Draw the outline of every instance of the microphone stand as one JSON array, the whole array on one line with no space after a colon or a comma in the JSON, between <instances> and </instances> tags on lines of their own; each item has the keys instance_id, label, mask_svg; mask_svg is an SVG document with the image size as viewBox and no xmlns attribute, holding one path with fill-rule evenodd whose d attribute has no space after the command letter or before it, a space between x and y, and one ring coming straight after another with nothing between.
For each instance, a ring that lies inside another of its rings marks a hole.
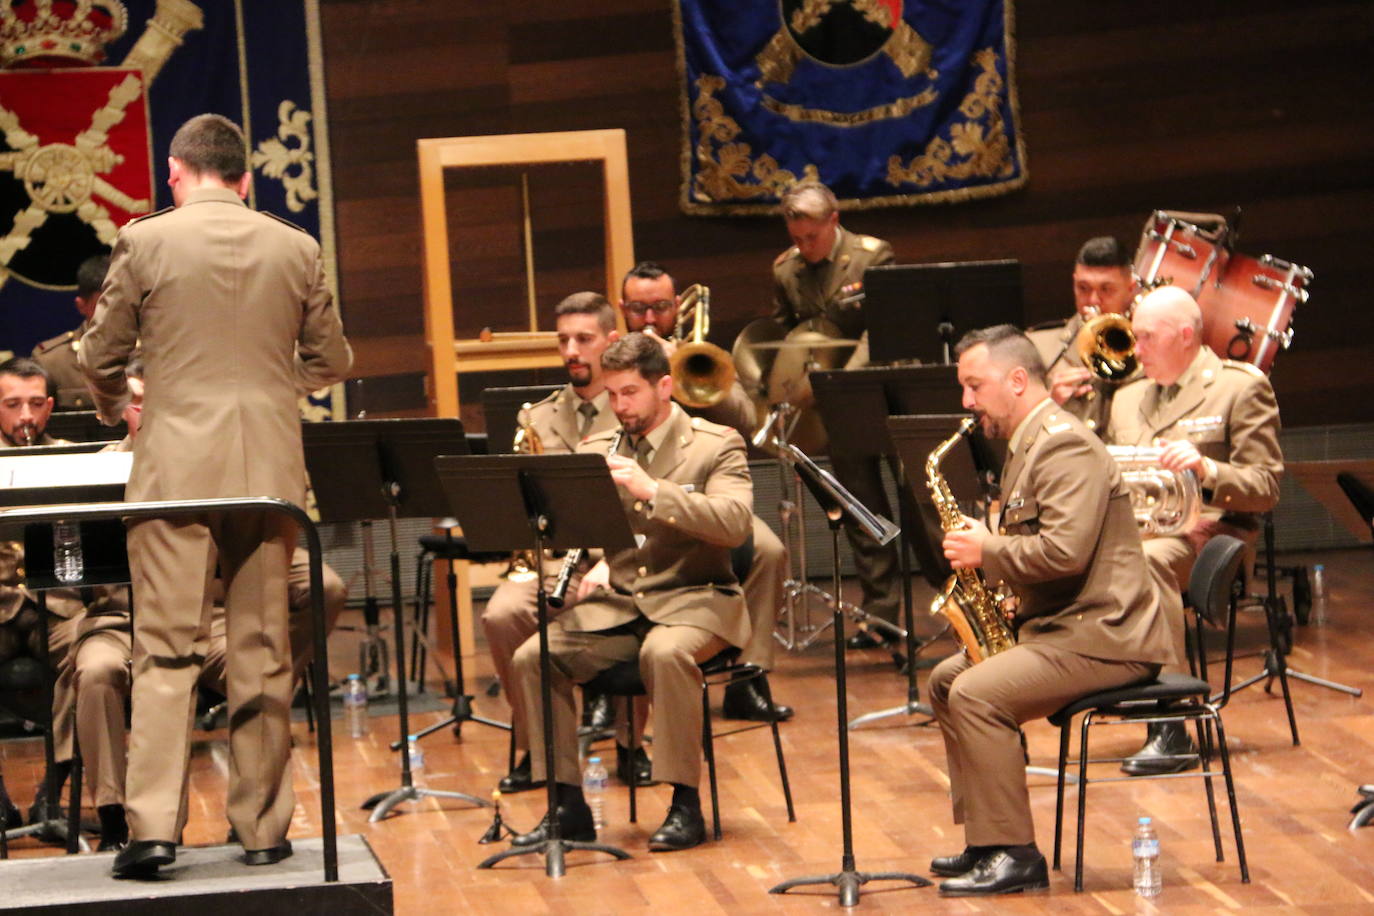
<instances>
[{"instance_id":1,"label":"microphone stand","mask_svg":"<svg viewBox=\"0 0 1374 916\"><path fill-rule=\"evenodd\" d=\"M840 773L840 797L843 845L841 871L832 874L808 876L786 880L770 889L770 893L783 894L796 887L830 884L838 888L840 906L847 907L858 905L861 885L877 880L902 880L917 887L930 886L931 882L921 876L899 872L861 872L856 870L853 842L847 714L847 679L840 604L837 600L832 603L836 680L837 727ZM832 586L837 597L840 593L839 538L843 523L858 525L881 544L888 544L901 531L888 520L871 512L857 500L831 475L818 466L796 446L784 443L783 447L791 455L802 478L825 512L830 527L833 564Z\"/></svg>"}]
</instances>

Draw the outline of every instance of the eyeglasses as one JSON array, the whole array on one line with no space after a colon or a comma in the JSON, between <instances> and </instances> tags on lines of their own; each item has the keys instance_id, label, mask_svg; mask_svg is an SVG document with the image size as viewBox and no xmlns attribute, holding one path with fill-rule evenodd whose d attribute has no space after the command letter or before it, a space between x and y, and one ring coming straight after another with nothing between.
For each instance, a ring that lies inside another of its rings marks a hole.
<instances>
[{"instance_id":1,"label":"eyeglasses","mask_svg":"<svg viewBox=\"0 0 1374 916\"><path fill-rule=\"evenodd\" d=\"M661 300L656 302L649 303L634 301L625 302L623 307L626 312L640 316L651 310L657 314L666 314L677 308L677 304L671 300Z\"/></svg>"}]
</instances>

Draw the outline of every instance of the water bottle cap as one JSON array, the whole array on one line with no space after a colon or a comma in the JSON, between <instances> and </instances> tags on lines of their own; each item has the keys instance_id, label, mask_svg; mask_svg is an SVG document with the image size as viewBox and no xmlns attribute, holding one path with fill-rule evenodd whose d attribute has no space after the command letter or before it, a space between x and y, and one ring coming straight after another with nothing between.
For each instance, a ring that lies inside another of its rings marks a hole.
<instances>
[{"instance_id":1,"label":"water bottle cap","mask_svg":"<svg viewBox=\"0 0 1374 916\"><path fill-rule=\"evenodd\" d=\"M1147 816L1142 816L1138 818L1139 824L1143 825L1147 825L1151 823L1151 818Z\"/></svg>"},{"instance_id":2,"label":"water bottle cap","mask_svg":"<svg viewBox=\"0 0 1374 916\"><path fill-rule=\"evenodd\" d=\"M1315 564L1314 570L1319 571L1324 571L1324 564Z\"/></svg>"},{"instance_id":3,"label":"water bottle cap","mask_svg":"<svg viewBox=\"0 0 1374 916\"><path fill-rule=\"evenodd\" d=\"M601 759L598 755L593 757L589 758L589 763L600 763Z\"/></svg>"},{"instance_id":4,"label":"water bottle cap","mask_svg":"<svg viewBox=\"0 0 1374 916\"><path fill-rule=\"evenodd\" d=\"M355 673L347 675L347 680L352 681L360 679L360 675Z\"/></svg>"},{"instance_id":5,"label":"water bottle cap","mask_svg":"<svg viewBox=\"0 0 1374 916\"><path fill-rule=\"evenodd\" d=\"M407 735L407 742L416 742L417 740L416 735Z\"/></svg>"}]
</instances>

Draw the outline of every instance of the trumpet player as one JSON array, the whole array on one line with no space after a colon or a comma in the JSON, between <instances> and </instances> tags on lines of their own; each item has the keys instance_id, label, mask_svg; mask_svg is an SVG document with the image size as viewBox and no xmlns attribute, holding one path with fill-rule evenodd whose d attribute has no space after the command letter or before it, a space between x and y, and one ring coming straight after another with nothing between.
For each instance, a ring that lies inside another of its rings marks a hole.
<instances>
[{"instance_id":1,"label":"trumpet player","mask_svg":"<svg viewBox=\"0 0 1374 916\"><path fill-rule=\"evenodd\" d=\"M554 309L560 356L570 379L565 386L525 411L521 419L539 439L543 453L570 454L585 438L614 429L617 425L603 381L600 360L605 349L618 338L613 309L606 297L594 292L577 292L563 299ZM514 651L537 630L537 579L519 582L508 579L501 581L480 617L495 669L511 707L513 736L518 758L515 768L498 783L502 792L509 794L543 786L531 776L528 726L520 684L511 667ZM650 784L650 764L642 747L631 753L627 734L617 741L617 776L626 783L635 778L637 786ZM574 594L584 568L575 571L570 594ZM558 567L546 571L550 590ZM609 707L607 697L596 703ZM604 719L611 718L607 708Z\"/></svg>"},{"instance_id":2,"label":"trumpet player","mask_svg":"<svg viewBox=\"0 0 1374 916\"><path fill-rule=\"evenodd\" d=\"M1110 414L1111 401L1119 384L1104 381L1090 370L1079 352L1076 341L1085 323L1096 316L1106 314L1126 314L1138 289L1130 257L1115 237L1099 236L1084 242L1076 257L1072 277L1075 312L1068 320L1037 326L1026 333L1035 345L1047 369L1050 394L1058 404L1101 435Z\"/></svg>"},{"instance_id":3,"label":"trumpet player","mask_svg":"<svg viewBox=\"0 0 1374 916\"><path fill-rule=\"evenodd\" d=\"M966 334L956 349L964 407L973 411L987 437L1010 440L1002 475L1003 508L996 534L974 518L944 536L943 551L955 569L979 569L989 585L1007 584L1018 597L1019 642L972 666L963 653L944 660L930 675L930 699L946 745L954 820L964 826L966 846L960 853L933 859L931 872L950 878L939 886L945 896L982 896L1048 888L1046 861L1035 845L1018 724L1048 715L1083 696L1153 677L1162 664L1176 659L1144 562L1129 493L1117 467L1096 435L1048 396L1042 364L1031 342L1014 327L1003 325Z\"/></svg>"},{"instance_id":4,"label":"trumpet player","mask_svg":"<svg viewBox=\"0 0 1374 916\"><path fill-rule=\"evenodd\" d=\"M1178 536L1147 538L1144 544L1146 558L1160 595L1181 660L1186 630L1181 593L1188 581L1195 558L1210 536L1226 532L1253 543L1259 528L1258 515L1276 506L1283 463L1278 437L1280 421L1274 392L1266 376L1252 364L1223 360L1202 344L1202 312L1191 294L1170 285L1150 292L1136 308L1132 322L1137 356L1145 377L1121 387L1114 398L1105 438L1109 445L1161 446L1160 463L1165 470L1196 473L1204 500L1200 518L1193 530ZM1121 766L1126 773L1139 775L1186 770L1199 765L1195 745L1180 722L1152 726L1145 746Z\"/></svg>"},{"instance_id":5,"label":"trumpet player","mask_svg":"<svg viewBox=\"0 0 1374 916\"><path fill-rule=\"evenodd\" d=\"M775 647L773 632L777 615L781 610L788 563L785 548L776 534L756 515L752 515L752 556L743 587L752 622L752 634L740 660L767 671L773 668ZM658 342L671 362L678 345L674 338L681 302L673 277L660 264L645 260L630 270L623 280L619 306L628 331L639 331ZM769 722L775 715L781 722L791 718L795 712L790 706L774 703L771 709L761 690L758 677L729 684L724 692L723 713L726 718ZM754 433L756 408L736 378L723 399L718 404L704 408L681 404L686 414L736 429L747 443Z\"/></svg>"}]
</instances>

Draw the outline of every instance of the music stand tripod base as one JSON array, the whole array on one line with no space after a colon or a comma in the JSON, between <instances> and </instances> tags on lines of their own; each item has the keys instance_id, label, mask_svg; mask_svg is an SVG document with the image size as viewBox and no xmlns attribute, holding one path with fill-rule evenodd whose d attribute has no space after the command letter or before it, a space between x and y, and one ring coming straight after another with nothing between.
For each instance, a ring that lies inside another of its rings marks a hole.
<instances>
[{"instance_id":1,"label":"music stand tripod base","mask_svg":"<svg viewBox=\"0 0 1374 916\"><path fill-rule=\"evenodd\" d=\"M399 804L410 801L417 801L425 797L446 798L455 799L469 802L479 807L492 807L492 802L469 794L455 791L436 790L411 784L402 786L396 789L375 794L367 799L360 807L365 810L370 809L369 823L379 822Z\"/></svg>"}]
</instances>

